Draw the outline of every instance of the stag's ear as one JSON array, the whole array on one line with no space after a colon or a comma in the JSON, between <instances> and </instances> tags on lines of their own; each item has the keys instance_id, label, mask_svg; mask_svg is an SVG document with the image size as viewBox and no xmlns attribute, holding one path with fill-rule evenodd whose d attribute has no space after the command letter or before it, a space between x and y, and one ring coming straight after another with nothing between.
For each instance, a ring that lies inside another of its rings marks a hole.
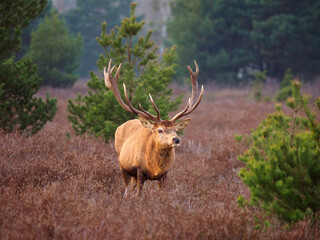
<instances>
[{"instance_id":1,"label":"stag's ear","mask_svg":"<svg viewBox=\"0 0 320 240\"><path fill-rule=\"evenodd\" d=\"M154 129L154 123L151 121L145 118L140 115L138 115L138 117L140 121L143 126L149 129Z\"/></svg>"},{"instance_id":2,"label":"stag's ear","mask_svg":"<svg viewBox=\"0 0 320 240\"><path fill-rule=\"evenodd\" d=\"M184 119L186 120L182 120L177 123L175 123L175 127L177 130L178 131L183 130L189 123L191 119Z\"/></svg>"}]
</instances>

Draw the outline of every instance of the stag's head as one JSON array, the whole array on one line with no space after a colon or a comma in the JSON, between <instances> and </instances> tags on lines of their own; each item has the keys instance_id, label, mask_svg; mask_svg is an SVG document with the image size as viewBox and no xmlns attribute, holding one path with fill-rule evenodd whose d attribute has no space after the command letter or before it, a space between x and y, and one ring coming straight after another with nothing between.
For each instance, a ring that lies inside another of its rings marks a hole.
<instances>
[{"instance_id":1,"label":"stag's head","mask_svg":"<svg viewBox=\"0 0 320 240\"><path fill-rule=\"evenodd\" d=\"M156 142L164 148L173 147L177 147L180 143L180 139L177 132L185 128L189 124L190 119L180 120L179 119L188 114L194 111L196 107L200 104L204 89L202 84L200 93L197 99L197 95L198 87L197 77L199 73L199 69L197 63L194 61L196 67L196 71L194 73L190 67L191 66L187 66L190 73L191 80L192 84L192 93L184 109L176 114L174 117L169 120L161 120L159 111L151 95L149 94L150 100L157 114L156 116L146 111L139 103L140 111L132 106L127 93L126 86L127 85L123 84L124 89L124 93L126 100L127 104L125 104L120 95L117 83L121 67L121 63L116 71L115 77L112 77L112 73L116 66L111 67L111 60L109 61L108 70L104 69L105 83L108 88L113 92L116 98L119 103L125 110L134 114L138 116L140 121L143 126L151 130L154 138Z\"/></svg>"},{"instance_id":2,"label":"stag's head","mask_svg":"<svg viewBox=\"0 0 320 240\"><path fill-rule=\"evenodd\" d=\"M178 135L177 136L177 132L185 128L188 124L190 120L191 119L182 120L176 123L173 122L169 120L163 120L160 122L153 122L139 115L139 119L142 125L152 131L154 140L158 144L160 148L170 148L175 147L180 145L180 141L181 141Z\"/></svg>"}]
</instances>

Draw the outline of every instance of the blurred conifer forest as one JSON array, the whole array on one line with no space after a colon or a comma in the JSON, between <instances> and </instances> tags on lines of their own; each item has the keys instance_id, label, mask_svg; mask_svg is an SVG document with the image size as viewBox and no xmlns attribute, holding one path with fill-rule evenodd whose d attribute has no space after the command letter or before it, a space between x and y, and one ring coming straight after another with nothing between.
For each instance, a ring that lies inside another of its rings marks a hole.
<instances>
[{"instance_id":1,"label":"blurred conifer forest","mask_svg":"<svg viewBox=\"0 0 320 240\"><path fill-rule=\"evenodd\" d=\"M185 66L195 59L201 65L202 81L207 82L216 82L224 84L245 84L253 80L253 73L257 71L266 71L266 75L281 81L287 69L291 69L293 75L304 81L312 81L320 74L320 26L320 2L316 0L306 1L298 1L294 0L260 1L228 0L224 1L214 0L154 0L150 1L138 0L137 12L146 22L145 31L151 28L154 32L153 38L159 46L160 54L164 48L173 45L177 45L178 65L176 81L181 82L185 75ZM116 1L106 0L71 0L65 1L53 0L53 4L49 1L45 11L22 32L22 50L17 54L20 58L27 50L30 43L31 33L49 10L57 7L63 17L70 31L75 34L79 33L83 36L82 56L78 71L82 77L88 77L91 70L97 71L97 59L102 52L95 38L100 36L100 26L105 20L110 27L119 25L122 19L129 14L131 0Z\"/></svg>"},{"instance_id":2,"label":"blurred conifer forest","mask_svg":"<svg viewBox=\"0 0 320 240\"><path fill-rule=\"evenodd\" d=\"M252 0L248 1L244 0L172 0L171 5L172 17L168 25L168 32L172 42L178 45L179 66L183 67L195 57L202 67L202 71L207 81L232 82L246 81L250 79L250 73L256 70L262 71L267 69L267 75L281 80L287 68L291 68L293 74L305 80L311 80L320 74L320 2L316 0L306 1L288 0L264 1Z\"/></svg>"}]
</instances>

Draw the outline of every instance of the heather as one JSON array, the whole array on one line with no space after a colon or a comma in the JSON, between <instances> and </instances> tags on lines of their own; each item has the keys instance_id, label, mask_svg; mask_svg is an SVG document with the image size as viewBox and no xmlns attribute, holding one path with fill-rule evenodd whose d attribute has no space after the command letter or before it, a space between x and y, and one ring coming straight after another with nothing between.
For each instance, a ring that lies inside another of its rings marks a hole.
<instances>
[{"instance_id":1,"label":"heather","mask_svg":"<svg viewBox=\"0 0 320 240\"><path fill-rule=\"evenodd\" d=\"M79 81L71 89L55 89L48 87L40 89L38 96L44 97L47 91L58 100L58 110L52 122L48 122L37 134L27 138L15 133L0 133L0 239L184 239L320 239L319 224L306 219L290 226L272 217L267 217L272 226L258 229L257 224L265 219L264 213L257 209L243 209L236 204L239 195L249 198L250 192L237 175L244 165L236 157L247 149L247 144L238 144L234 139L234 134L246 135L262 121L269 113L274 112L274 102L255 102L251 100L249 90L222 89L207 87L203 101L191 116L192 120L182 136L182 146L177 149L176 159L163 189L159 190L156 182L147 181L141 196L132 195L123 199L124 184L119 171L116 153L112 141L105 143L104 139L88 135L76 136L67 118L67 99L76 96L78 92L86 93L85 83ZM174 96L185 91L175 86Z\"/></svg>"}]
</instances>

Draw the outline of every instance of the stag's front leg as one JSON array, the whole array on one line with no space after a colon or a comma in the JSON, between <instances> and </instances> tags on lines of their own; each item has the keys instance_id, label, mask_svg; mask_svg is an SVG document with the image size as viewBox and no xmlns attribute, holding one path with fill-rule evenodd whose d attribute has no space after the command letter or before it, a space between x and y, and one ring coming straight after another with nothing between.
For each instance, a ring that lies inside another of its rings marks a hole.
<instances>
[{"instance_id":1,"label":"stag's front leg","mask_svg":"<svg viewBox=\"0 0 320 240\"><path fill-rule=\"evenodd\" d=\"M137 170L137 182L138 194L140 197L142 189L145 181L146 181L146 177L143 173L139 167Z\"/></svg>"},{"instance_id":2,"label":"stag's front leg","mask_svg":"<svg viewBox=\"0 0 320 240\"><path fill-rule=\"evenodd\" d=\"M159 180L159 185L158 183L159 189L161 189L163 188L163 185L165 181L167 178L167 172L164 174L163 174Z\"/></svg>"},{"instance_id":3,"label":"stag's front leg","mask_svg":"<svg viewBox=\"0 0 320 240\"><path fill-rule=\"evenodd\" d=\"M120 167L121 173L125 183L125 189L124 196L125 198L128 194L128 192L134 184L132 184L134 181L133 177L131 177L129 173L120 165Z\"/></svg>"}]
</instances>

